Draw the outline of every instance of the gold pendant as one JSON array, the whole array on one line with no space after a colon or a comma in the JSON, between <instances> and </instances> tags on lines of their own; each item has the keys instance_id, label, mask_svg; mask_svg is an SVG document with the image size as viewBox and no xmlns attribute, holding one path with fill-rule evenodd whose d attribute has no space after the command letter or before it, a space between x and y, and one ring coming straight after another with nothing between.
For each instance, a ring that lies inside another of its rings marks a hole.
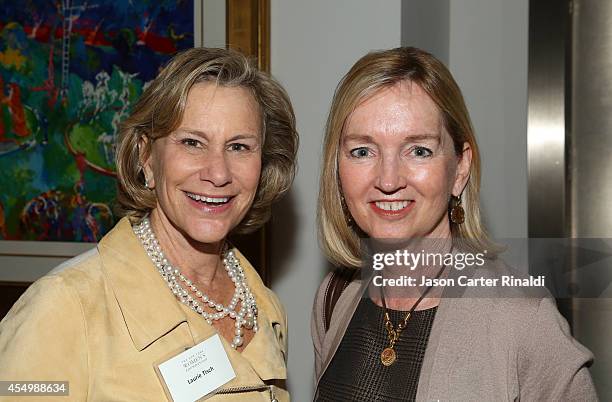
<instances>
[{"instance_id":1,"label":"gold pendant","mask_svg":"<svg viewBox=\"0 0 612 402\"><path fill-rule=\"evenodd\" d=\"M393 348L387 347L382 352L380 356L382 364L386 366L389 366L393 364L396 360L396 353Z\"/></svg>"}]
</instances>

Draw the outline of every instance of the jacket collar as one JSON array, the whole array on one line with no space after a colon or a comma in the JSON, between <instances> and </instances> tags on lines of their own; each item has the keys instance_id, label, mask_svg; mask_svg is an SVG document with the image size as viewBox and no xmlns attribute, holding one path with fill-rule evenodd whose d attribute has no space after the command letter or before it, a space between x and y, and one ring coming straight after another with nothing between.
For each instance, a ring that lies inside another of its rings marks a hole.
<instances>
[{"instance_id":1,"label":"jacket collar","mask_svg":"<svg viewBox=\"0 0 612 402\"><path fill-rule=\"evenodd\" d=\"M187 317L174 298L143 248L139 240L133 232L128 218L123 218L117 224L100 242L98 246L104 273L110 283L132 340L137 349L141 351L158 339L169 332L180 324L187 321Z\"/></svg>"}]
</instances>

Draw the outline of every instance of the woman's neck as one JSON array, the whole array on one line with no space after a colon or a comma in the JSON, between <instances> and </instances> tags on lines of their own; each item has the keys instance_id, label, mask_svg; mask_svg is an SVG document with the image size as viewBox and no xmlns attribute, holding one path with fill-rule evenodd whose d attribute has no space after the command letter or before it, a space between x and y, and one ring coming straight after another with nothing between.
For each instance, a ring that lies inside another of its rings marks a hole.
<instances>
[{"instance_id":1,"label":"woman's neck","mask_svg":"<svg viewBox=\"0 0 612 402\"><path fill-rule=\"evenodd\" d=\"M152 228L164 254L171 264L179 268L181 273L193 281L210 288L218 271L222 264L220 255L223 247L223 241L215 243L199 243L189 238L172 224L164 214L159 212L157 208L151 212L150 219Z\"/></svg>"}]
</instances>

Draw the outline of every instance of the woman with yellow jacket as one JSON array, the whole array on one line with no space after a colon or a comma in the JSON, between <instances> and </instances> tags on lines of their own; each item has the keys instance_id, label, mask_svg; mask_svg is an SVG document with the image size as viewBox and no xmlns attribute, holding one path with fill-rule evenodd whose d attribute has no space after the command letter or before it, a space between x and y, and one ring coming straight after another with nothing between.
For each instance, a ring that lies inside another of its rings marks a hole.
<instances>
[{"instance_id":1,"label":"woman with yellow jacket","mask_svg":"<svg viewBox=\"0 0 612 402\"><path fill-rule=\"evenodd\" d=\"M287 328L285 314L275 295L265 287L250 263L225 240L230 233L253 231L268 219L271 204L291 186L298 140L292 107L284 90L272 78L254 68L244 56L229 50L196 48L177 54L145 91L121 130L117 153L119 192L118 201L127 214L95 249L65 263L32 285L0 324L0 381L69 381L69 400L130 401L195 400L211 395L213 401L256 400L289 400L284 382L286 378Z\"/></svg>"}]
</instances>

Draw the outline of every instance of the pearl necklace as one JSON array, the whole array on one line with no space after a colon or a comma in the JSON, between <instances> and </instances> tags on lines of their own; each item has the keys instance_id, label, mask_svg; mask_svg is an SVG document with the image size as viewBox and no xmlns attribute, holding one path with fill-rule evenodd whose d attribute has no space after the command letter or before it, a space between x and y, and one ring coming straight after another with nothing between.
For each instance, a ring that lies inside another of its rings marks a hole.
<instances>
[{"instance_id":1,"label":"pearl necklace","mask_svg":"<svg viewBox=\"0 0 612 402\"><path fill-rule=\"evenodd\" d=\"M216 302L201 291L186 277L182 274L178 268L171 265L162 251L151 227L149 218L145 217L137 224L132 227L134 232L141 242L146 252L177 299L199 314L210 324L227 316L235 321L235 335L230 345L235 349L243 344L243 327L258 332L257 317L257 305L253 294L248 286L244 272L239 261L232 250L224 250L223 265L235 287L234 294L228 306ZM204 304L216 311L212 313L204 310ZM241 302L240 310L236 310L237 301Z\"/></svg>"}]
</instances>

